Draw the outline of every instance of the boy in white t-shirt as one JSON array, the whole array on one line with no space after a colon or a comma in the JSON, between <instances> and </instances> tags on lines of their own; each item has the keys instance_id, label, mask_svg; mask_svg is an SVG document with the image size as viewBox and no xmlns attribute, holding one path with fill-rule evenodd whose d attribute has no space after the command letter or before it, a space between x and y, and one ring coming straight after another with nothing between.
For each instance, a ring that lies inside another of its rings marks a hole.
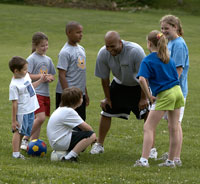
<instances>
[{"instance_id":1,"label":"boy in white t-shirt","mask_svg":"<svg viewBox=\"0 0 200 184\"><path fill-rule=\"evenodd\" d=\"M22 137L25 135L30 137L33 122L34 120L34 111L39 108L39 106L34 88L41 84L41 83L46 81L46 77L44 76L43 76L38 80L32 84L28 73L27 72L28 64L26 60L20 57L16 56L9 61L9 67L10 69L13 73L13 77L10 84L9 89L9 100L12 101L12 124L13 140L12 138L13 155L12 153L13 158L18 158L25 159L25 157L21 154L20 153L20 148Z\"/></svg>"},{"instance_id":2,"label":"boy in white t-shirt","mask_svg":"<svg viewBox=\"0 0 200 184\"><path fill-rule=\"evenodd\" d=\"M92 127L85 122L84 121L78 114L74 109L75 109L81 105L83 100L82 97L82 92L79 88L73 87L68 88L64 89L61 98L61 102L60 106L56 109L50 117L47 127L47 134L49 141L50 145L54 151L68 151L69 153L65 156L61 157L62 162L63 161L77 161L77 157L79 153L83 151L90 145L96 141L96 135L93 131ZM77 127L81 130L79 132L78 129L74 130L72 130L76 127Z\"/></svg>"}]
</instances>

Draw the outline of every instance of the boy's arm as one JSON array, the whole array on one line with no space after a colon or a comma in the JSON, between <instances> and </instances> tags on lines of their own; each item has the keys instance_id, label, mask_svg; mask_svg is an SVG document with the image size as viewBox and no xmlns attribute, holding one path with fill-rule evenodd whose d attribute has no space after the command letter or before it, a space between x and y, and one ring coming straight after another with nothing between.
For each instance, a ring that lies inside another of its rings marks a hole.
<instances>
[{"instance_id":1,"label":"boy's arm","mask_svg":"<svg viewBox=\"0 0 200 184\"><path fill-rule=\"evenodd\" d=\"M32 83L33 87L35 88L41 84L41 83L46 82L47 82L47 76L44 74L42 74L40 78L38 78L40 79Z\"/></svg>"},{"instance_id":2,"label":"boy's arm","mask_svg":"<svg viewBox=\"0 0 200 184\"><path fill-rule=\"evenodd\" d=\"M61 69L58 69L58 75L59 79L62 89L68 88L68 84L66 78L66 71Z\"/></svg>"},{"instance_id":3,"label":"boy's arm","mask_svg":"<svg viewBox=\"0 0 200 184\"><path fill-rule=\"evenodd\" d=\"M85 86L85 94L86 106L90 105L89 104L89 97L87 92L87 88Z\"/></svg>"},{"instance_id":4,"label":"boy's arm","mask_svg":"<svg viewBox=\"0 0 200 184\"><path fill-rule=\"evenodd\" d=\"M33 74L29 73L29 75L32 81L36 81L40 79L41 78L43 74Z\"/></svg>"},{"instance_id":5,"label":"boy's arm","mask_svg":"<svg viewBox=\"0 0 200 184\"><path fill-rule=\"evenodd\" d=\"M16 100L12 100L12 130L13 132L16 131L17 128L19 128L19 123L18 123L16 118L17 114L18 107L17 109L18 105L18 101Z\"/></svg>"},{"instance_id":6,"label":"boy's arm","mask_svg":"<svg viewBox=\"0 0 200 184\"><path fill-rule=\"evenodd\" d=\"M86 131L93 131L92 127L88 124L85 122L82 123L78 126L81 130Z\"/></svg>"}]
</instances>

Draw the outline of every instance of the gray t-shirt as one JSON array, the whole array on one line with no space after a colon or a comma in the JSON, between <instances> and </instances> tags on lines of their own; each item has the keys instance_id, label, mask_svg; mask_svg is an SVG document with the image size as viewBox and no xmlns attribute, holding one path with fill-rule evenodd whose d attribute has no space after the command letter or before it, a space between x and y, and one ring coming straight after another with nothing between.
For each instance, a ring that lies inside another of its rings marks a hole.
<instances>
[{"instance_id":1,"label":"gray t-shirt","mask_svg":"<svg viewBox=\"0 0 200 184\"><path fill-rule=\"evenodd\" d=\"M66 43L61 50L59 54L58 62L57 67L59 69L65 70L66 72L66 79L69 87L75 86L76 87L82 90L83 94L85 94L86 80L86 58L85 51L83 47L79 45L75 46L71 46L70 44ZM63 90L60 83L59 78L58 81L56 89L56 93L62 93Z\"/></svg>"},{"instance_id":2,"label":"gray t-shirt","mask_svg":"<svg viewBox=\"0 0 200 184\"><path fill-rule=\"evenodd\" d=\"M107 51L105 46L102 47L99 52L97 58L96 62L95 75L100 78L104 79L108 79L110 76L110 71L112 71L113 76L118 80L116 81L120 83L123 85L130 86L134 86L139 85L136 76L139 70L140 64L143 59L145 55L143 48L139 45L135 43L126 41L122 41L123 45L123 48L121 52L117 56L113 56Z\"/></svg>"},{"instance_id":3,"label":"gray t-shirt","mask_svg":"<svg viewBox=\"0 0 200 184\"><path fill-rule=\"evenodd\" d=\"M35 52L34 52L27 58L28 64L28 72L31 74L50 74L55 75L56 73L54 65L50 57L49 57L45 55L40 55ZM44 96L50 96L49 91L49 83L47 82L43 83L41 83L35 90L37 95L38 94Z\"/></svg>"}]
</instances>

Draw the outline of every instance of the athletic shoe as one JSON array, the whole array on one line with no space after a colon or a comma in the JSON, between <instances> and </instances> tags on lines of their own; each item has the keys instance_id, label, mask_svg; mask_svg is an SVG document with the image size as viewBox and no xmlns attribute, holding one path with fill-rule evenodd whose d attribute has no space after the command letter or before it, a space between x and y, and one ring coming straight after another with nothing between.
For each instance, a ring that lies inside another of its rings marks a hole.
<instances>
[{"instance_id":1,"label":"athletic shoe","mask_svg":"<svg viewBox=\"0 0 200 184\"><path fill-rule=\"evenodd\" d=\"M134 167L149 167L149 163L145 162L141 162L140 160L137 160L134 165Z\"/></svg>"},{"instance_id":2,"label":"athletic shoe","mask_svg":"<svg viewBox=\"0 0 200 184\"><path fill-rule=\"evenodd\" d=\"M149 158L153 159L157 159L157 155L158 155L156 148L152 148L150 151Z\"/></svg>"},{"instance_id":3,"label":"athletic shoe","mask_svg":"<svg viewBox=\"0 0 200 184\"><path fill-rule=\"evenodd\" d=\"M161 163L157 165L160 167L172 167L173 168L177 166L175 164L174 161L171 161L167 159L164 163Z\"/></svg>"},{"instance_id":4,"label":"athletic shoe","mask_svg":"<svg viewBox=\"0 0 200 184\"><path fill-rule=\"evenodd\" d=\"M166 161L168 158L168 152L165 153L159 158L156 160L162 160Z\"/></svg>"},{"instance_id":5,"label":"athletic shoe","mask_svg":"<svg viewBox=\"0 0 200 184\"><path fill-rule=\"evenodd\" d=\"M25 158L23 154L22 156L21 152L18 157L14 157L13 155L13 158L25 160Z\"/></svg>"},{"instance_id":6,"label":"athletic shoe","mask_svg":"<svg viewBox=\"0 0 200 184\"><path fill-rule=\"evenodd\" d=\"M24 139L23 138L21 144L20 148L23 150L27 151L28 144L28 140Z\"/></svg>"},{"instance_id":7,"label":"athletic shoe","mask_svg":"<svg viewBox=\"0 0 200 184\"><path fill-rule=\"evenodd\" d=\"M69 159L65 159L65 157L62 157L61 161L64 162L78 162L78 157L72 157Z\"/></svg>"},{"instance_id":8,"label":"athletic shoe","mask_svg":"<svg viewBox=\"0 0 200 184\"><path fill-rule=\"evenodd\" d=\"M92 147L92 148L90 152L92 154L99 154L104 152L104 147L99 143L95 143Z\"/></svg>"},{"instance_id":9,"label":"athletic shoe","mask_svg":"<svg viewBox=\"0 0 200 184\"><path fill-rule=\"evenodd\" d=\"M182 165L182 161L180 160L174 160L175 165L179 167L183 166Z\"/></svg>"}]
</instances>

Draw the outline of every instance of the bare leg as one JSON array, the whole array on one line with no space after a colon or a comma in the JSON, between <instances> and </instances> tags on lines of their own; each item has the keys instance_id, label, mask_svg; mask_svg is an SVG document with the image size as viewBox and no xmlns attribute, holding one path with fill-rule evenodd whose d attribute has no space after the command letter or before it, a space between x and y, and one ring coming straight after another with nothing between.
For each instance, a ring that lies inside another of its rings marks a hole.
<instances>
[{"instance_id":1,"label":"bare leg","mask_svg":"<svg viewBox=\"0 0 200 184\"><path fill-rule=\"evenodd\" d=\"M149 154L152 147L154 135L155 130L157 125L161 119L165 111L157 111L152 110L149 114L147 119L144 125L144 133L143 146L142 157L147 159L149 158Z\"/></svg>"},{"instance_id":2,"label":"bare leg","mask_svg":"<svg viewBox=\"0 0 200 184\"><path fill-rule=\"evenodd\" d=\"M31 133L31 140L36 139L38 139L40 134L41 127L45 120L46 116L45 117L45 112L41 112L37 114L36 113L36 117L34 121Z\"/></svg>"},{"instance_id":3,"label":"bare leg","mask_svg":"<svg viewBox=\"0 0 200 184\"><path fill-rule=\"evenodd\" d=\"M14 152L20 152L20 148L21 142L23 136L22 135L21 136L17 130L13 135L12 142L13 153Z\"/></svg>"},{"instance_id":4,"label":"bare leg","mask_svg":"<svg viewBox=\"0 0 200 184\"><path fill-rule=\"evenodd\" d=\"M95 142L96 138L96 134L94 133L88 138L83 139L77 144L76 145L73 149L73 151L77 153L78 154L84 150L90 145Z\"/></svg>"},{"instance_id":5,"label":"bare leg","mask_svg":"<svg viewBox=\"0 0 200 184\"><path fill-rule=\"evenodd\" d=\"M101 118L99 128L99 135L98 140L97 142L103 145L104 141L108 131L109 131L111 124L111 118L109 117L101 116Z\"/></svg>"},{"instance_id":6,"label":"bare leg","mask_svg":"<svg viewBox=\"0 0 200 184\"><path fill-rule=\"evenodd\" d=\"M176 109L172 111L168 111L168 117L169 131L170 139L169 154L168 159L170 160L174 160L175 154L177 153L179 142L179 137L178 126L179 122L178 121L180 113L180 109Z\"/></svg>"},{"instance_id":7,"label":"bare leg","mask_svg":"<svg viewBox=\"0 0 200 184\"><path fill-rule=\"evenodd\" d=\"M176 158L180 158L182 146L183 136L181 124L179 121L178 126L178 132L179 142L176 154L175 155Z\"/></svg>"}]
</instances>

